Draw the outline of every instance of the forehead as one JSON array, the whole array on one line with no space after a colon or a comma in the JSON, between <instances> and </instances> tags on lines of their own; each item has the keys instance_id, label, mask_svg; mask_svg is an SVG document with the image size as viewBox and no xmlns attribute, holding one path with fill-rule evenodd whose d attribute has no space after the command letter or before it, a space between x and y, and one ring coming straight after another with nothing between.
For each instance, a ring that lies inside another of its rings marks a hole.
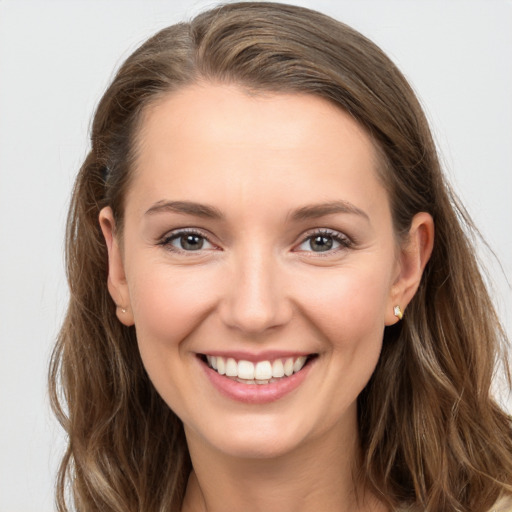
<instances>
[{"instance_id":1,"label":"forehead","mask_svg":"<svg viewBox=\"0 0 512 512\"><path fill-rule=\"evenodd\" d=\"M179 200L187 200L192 194L195 200L207 202L215 192L253 198L260 195L281 197L281 201L308 190L312 200L336 200L336 194L344 191L355 200L358 196L382 191L377 177L378 159L374 145L364 129L350 115L326 100L310 94L260 93L252 94L236 85L214 84L191 85L168 95L153 105L145 112L138 137L138 147L135 174L130 193L147 195L156 201L164 192Z\"/></svg>"},{"instance_id":2,"label":"forehead","mask_svg":"<svg viewBox=\"0 0 512 512\"><path fill-rule=\"evenodd\" d=\"M358 122L338 106L322 97L305 93L279 93L250 90L236 84L201 83L187 86L165 95L147 108L143 115L138 140L146 145L147 141L157 143L169 135L174 130L179 130L183 138L192 132L193 136L206 136L213 142L217 142L223 145L244 139L254 144L259 143L270 149L300 149L297 143L301 137L310 139L311 134L309 130L313 126L319 138L323 137L318 128L335 129L338 135L359 139L366 144L371 142L368 135ZM375 155L373 145L369 150Z\"/></svg>"}]
</instances>

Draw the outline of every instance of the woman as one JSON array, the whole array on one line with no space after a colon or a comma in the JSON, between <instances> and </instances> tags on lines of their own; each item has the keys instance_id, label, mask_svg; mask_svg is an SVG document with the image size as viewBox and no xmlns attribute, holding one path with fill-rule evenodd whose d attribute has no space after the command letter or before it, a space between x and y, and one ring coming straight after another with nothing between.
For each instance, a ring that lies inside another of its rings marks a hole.
<instances>
[{"instance_id":1,"label":"woman","mask_svg":"<svg viewBox=\"0 0 512 512\"><path fill-rule=\"evenodd\" d=\"M67 245L71 300L51 366L53 403L70 440L59 474L58 503L63 512L67 481L77 510L147 511L288 510L385 511L390 510L463 511L507 510L512 476L512 436L510 418L493 402L489 392L496 357L504 338L464 229L472 226L443 179L428 126L416 98L402 75L378 48L354 30L314 11L280 4L246 3L222 6L158 33L127 59L99 104L92 130L92 148L78 176L69 217ZM67 411L59 404L56 380L61 379Z\"/></svg>"}]
</instances>

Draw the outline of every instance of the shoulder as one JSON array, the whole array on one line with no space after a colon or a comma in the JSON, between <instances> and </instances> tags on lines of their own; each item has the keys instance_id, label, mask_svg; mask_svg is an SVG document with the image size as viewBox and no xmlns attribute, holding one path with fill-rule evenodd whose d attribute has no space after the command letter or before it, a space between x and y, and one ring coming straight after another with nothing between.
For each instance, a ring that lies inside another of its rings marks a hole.
<instances>
[{"instance_id":1,"label":"shoulder","mask_svg":"<svg viewBox=\"0 0 512 512\"><path fill-rule=\"evenodd\" d=\"M488 511L491 512L512 512L512 496L506 496L497 501L493 507Z\"/></svg>"},{"instance_id":2,"label":"shoulder","mask_svg":"<svg viewBox=\"0 0 512 512\"><path fill-rule=\"evenodd\" d=\"M512 496L506 496L499 499L487 512L512 512ZM416 508L411 508L405 507L407 508L400 508L393 511L395 512L421 512Z\"/></svg>"}]
</instances>

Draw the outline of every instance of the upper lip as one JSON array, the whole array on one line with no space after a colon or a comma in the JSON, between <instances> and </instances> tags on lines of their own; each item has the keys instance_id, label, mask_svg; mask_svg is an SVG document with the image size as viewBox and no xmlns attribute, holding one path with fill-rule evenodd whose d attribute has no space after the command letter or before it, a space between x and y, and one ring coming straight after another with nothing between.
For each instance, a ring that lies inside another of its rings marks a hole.
<instances>
[{"instance_id":1,"label":"upper lip","mask_svg":"<svg viewBox=\"0 0 512 512\"><path fill-rule=\"evenodd\" d=\"M301 356L310 356L315 354L311 352L299 351L267 350L258 352L239 351L209 350L198 354L200 355L204 355L227 358L232 358L238 361L243 360L254 362L265 361L272 361L278 359L293 358L297 358Z\"/></svg>"}]
</instances>

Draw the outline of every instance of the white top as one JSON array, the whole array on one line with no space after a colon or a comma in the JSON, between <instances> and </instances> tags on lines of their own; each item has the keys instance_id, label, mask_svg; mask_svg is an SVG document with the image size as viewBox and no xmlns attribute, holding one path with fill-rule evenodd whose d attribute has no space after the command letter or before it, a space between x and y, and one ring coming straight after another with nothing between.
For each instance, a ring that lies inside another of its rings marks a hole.
<instances>
[{"instance_id":1,"label":"white top","mask_svg":"<svg viewBox=\"0 0 512 512\"><path fill-rule=\"evenodd\" d=\"M498 500L488 512L512 512L512 496L507 496ZM406 508L401 508L395 511L398 512L420 512L416 509Z\"/></svg>"}]
</instances>

